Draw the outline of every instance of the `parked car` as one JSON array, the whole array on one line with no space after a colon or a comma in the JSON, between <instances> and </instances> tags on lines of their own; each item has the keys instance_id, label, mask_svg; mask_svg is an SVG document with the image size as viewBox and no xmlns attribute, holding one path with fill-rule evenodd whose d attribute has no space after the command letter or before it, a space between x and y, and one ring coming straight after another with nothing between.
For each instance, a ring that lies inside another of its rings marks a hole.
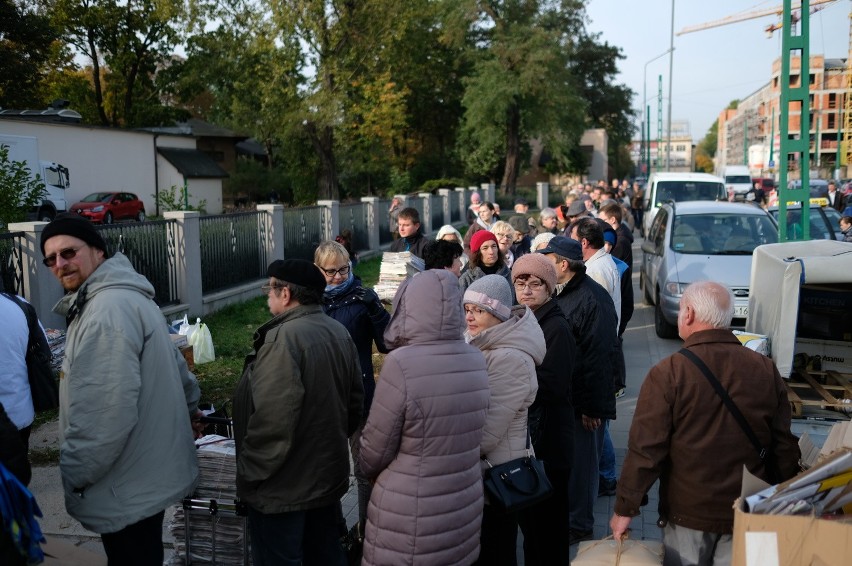
<instances>
[{"instance_id":1,"label":"parked car","mask_svg":"<svg viewBox=\"0 0 852 566\"><path fill-rule=\"evenodd\" d=\"M810 191L810 198L819 198L825 196L828 191L828 181L821 179L811 179L808 183ZM797 189L801 188L802 184L800 180L788 182L788 188L793 189Z\"/></svg>"},{"instance_id":2,"label":"parked car","mask_svg":"<svg viewBox=\"0 0 852 566\"><path fill-rule=\"evenodd\" d=\"M810 204L809 231L811 240L826 239L844 241L839 224L841 213L829 206L826 198L812 198ZM801 213L801 204L787 204L788 226L798 225ZM777 222L780 208L776 205L767 209ZM792 232L788 227L788 239L801 240L800 234Z\"/></svg>"},{"instance_id":3,"label":"parked car","mask_svg":"<svg viewBox=\"0 0 852 566\"><path fill-rule=\"evenodd\" d=\"M642 245L643 256L640 274L640 285L645 303L655 306L655 331L660 338L673 338L677 336L677 319L682 293L688 284L701 280L713 280L729 287L735 297L733 327L744 327L748 309L752 254L756 246L778 242L778 225L771 215L759 207L746 203L696 201L662 203Z\"/></svg>"},{"instance_id":4,"label":"parked car","mask_svg":"<svg viewBox=\"0 0 852 566\"><path fill-rule=\"evenodd\" d=\"M111 224L115 221L123 219L134 219L140 222L145 221L145 209L144 204L135 194L124 192L99 192L88 195L80 201L73 204L69 210L77 213L93 222Z\"/></svg>"}]
</instances>

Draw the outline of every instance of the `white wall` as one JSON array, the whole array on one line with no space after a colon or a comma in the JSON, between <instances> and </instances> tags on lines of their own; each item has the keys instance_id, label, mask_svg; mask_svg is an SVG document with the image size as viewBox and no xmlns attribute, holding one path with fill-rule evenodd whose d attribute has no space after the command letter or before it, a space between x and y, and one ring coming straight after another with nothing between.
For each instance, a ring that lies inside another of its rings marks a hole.
<instances>
[{"instance_id":1,"label":"white wall","mask_svg":"<svg viewBox=\"0 0 852 566\"><path fill-rule=\"evenodd\" d=\"M222 179L204 179L194 178L188 180L188 191L190 195L190 205L197 207L201 200L207 200L205 209L208 214L220 214L223 208L222 201ZM158 163L158 174L160 181L160 191L169 191L173 185L182 190L184 182L182 174L169 162L163 156L159 156Z\"/></svg>"}]
</instances>

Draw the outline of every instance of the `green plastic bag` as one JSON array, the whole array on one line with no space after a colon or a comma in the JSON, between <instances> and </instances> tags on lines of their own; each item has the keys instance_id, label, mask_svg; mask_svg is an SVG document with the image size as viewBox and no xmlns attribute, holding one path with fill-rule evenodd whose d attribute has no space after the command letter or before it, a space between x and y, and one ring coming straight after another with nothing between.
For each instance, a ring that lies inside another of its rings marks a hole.
<instances>
[{"instance_id":1,"label":"green plastic bag","mask_svg":"<svg viewBox=\"0 0 852 566\"><path fill-rule=\"evenodd\" d=\"M195 364L204 364L215 360L215 354L212 336L206 324L197 322L195 331L191 333L188 339L189 344L193 347L193 356Z\"/></svg>"}]
</instances>

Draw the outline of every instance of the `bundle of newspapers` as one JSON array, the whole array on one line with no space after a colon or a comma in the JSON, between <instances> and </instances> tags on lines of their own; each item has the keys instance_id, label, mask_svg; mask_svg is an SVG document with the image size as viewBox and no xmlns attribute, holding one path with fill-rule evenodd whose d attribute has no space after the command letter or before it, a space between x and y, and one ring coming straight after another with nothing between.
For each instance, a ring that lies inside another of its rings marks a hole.
<instances>
[{"instance_id":1,"label":"bundle of newspapers","mask_svg":"<svg viewBox=\"0 0 852 566\"><path fill-rule=\"evenodd\" d=\"M810 467L793 478L776 486L771 486L745 498L747 510L752 513L786 515L808 515L825 518L832 517L843 520L852 520L852 425L847 421L834 425L821 452L816 456L809 450L802 447L803 464Z\"/></svg>"},{"instance_id":2,"label":"bundle of newspapers","mask_svg":"<svg viewBox=\"0 0 852 566\"><path fill-rule=\"evenodd\" d=\"M384 252L382 258L380 269L379 279L374 289L382 301L392 301L400 284L407 278L426 269L422 259L408 252Z\"/></svg>"},{"instance_id":3,"label":"bundle of newspapers","mask_svg":"<svg viewBox=\"0 0 852 566\"><path fill-rule=\"evenodd\" d=\"M171 564L185 564L188 545L190 549L191 564L202 563L229 565L247 564L245 540L245 518L236 514L236 456L234 440L216 435L207 435L196 441L199 467L199 481L192 498L176 509L170 528L175 540L175 551ZM187 514L189 518L189 531L187 531Z\"/></svg>"}]
</instances>

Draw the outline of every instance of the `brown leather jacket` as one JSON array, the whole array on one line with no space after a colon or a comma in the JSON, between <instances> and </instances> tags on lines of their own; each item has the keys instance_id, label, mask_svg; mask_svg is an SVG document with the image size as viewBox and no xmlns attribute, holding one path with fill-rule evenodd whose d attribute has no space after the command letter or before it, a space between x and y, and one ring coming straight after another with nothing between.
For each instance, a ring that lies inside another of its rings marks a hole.
<instances>
[{"instance_id":1,"label":"brown leather jacket","mask_svg":"<svg viewBox=\"0 0 852 566\"><path fill-rule=\"evenodd\" d=\"M758 477L766 478L764 467L754 447L709 383L693 363L677 352L660 362L650 370L642 386L629 436L628 451L618 485L614 511L621 516L637 516L642 499L656 480L660 479L660 515L674 524L697 530L718 533L731 533L733 526L733 503L740 493L743 464ZM683 345L705 362L746 418L761 443L768 447L772 438L779 469L784 478L792 477L798 470L799 450L796 437L790 432L791 411L784 384L772 360L742 346L735 336L728 330L707 330L694 333Z\"/></svg>"}]
</instances>

